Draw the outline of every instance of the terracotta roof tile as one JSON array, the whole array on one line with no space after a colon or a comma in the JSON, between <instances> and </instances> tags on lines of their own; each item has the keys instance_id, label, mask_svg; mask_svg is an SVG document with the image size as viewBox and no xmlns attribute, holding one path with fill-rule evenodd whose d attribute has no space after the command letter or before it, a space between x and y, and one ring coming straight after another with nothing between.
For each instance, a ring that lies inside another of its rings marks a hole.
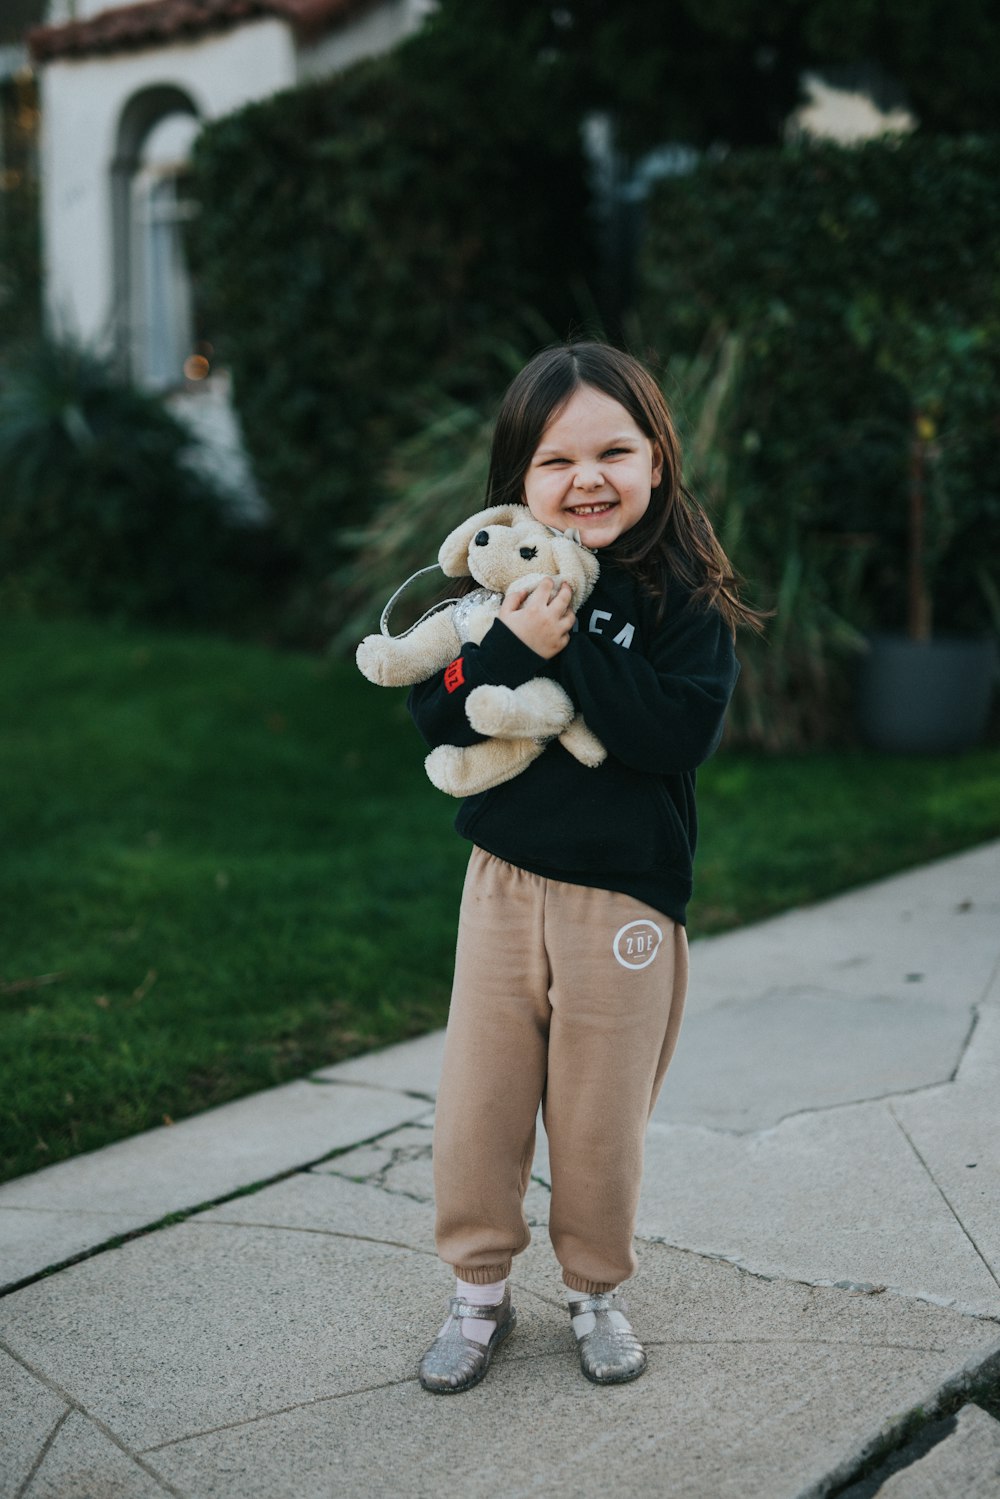
<instances>
[{"instance_id":1,"label":"terracotta roof tile","mask_svg":"<svg viewBox=\"0 0 1000 1499\"><path fill-rule=\"evenodd\" d=\"M135 4L108 9L86 19L59 25L37 27L28 32L28 45L36 62L137 49L201 35L206 32L229 29L246 21L269 16L287 20L302 40L312 40L373 6L379 0L144 0Z\"/></svg>"}]
</instances>

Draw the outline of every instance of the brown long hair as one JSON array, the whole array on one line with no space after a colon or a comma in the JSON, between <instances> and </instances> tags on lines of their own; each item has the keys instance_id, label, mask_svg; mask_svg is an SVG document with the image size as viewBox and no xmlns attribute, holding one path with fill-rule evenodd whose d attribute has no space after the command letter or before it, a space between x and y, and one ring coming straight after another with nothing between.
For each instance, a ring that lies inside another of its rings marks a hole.
<instances>
[{"instance_id":1,"label":"brown long hair","mask_svg":"<svg viewBox=\"0 0 1000 1499\"><path fill-rule=\"evenodd\" d=\"M740 581L716 536L705 510L682 484L680 447L669 410L654 377L633 357L609 345L588 341L554 345L535 356L511 382L499 411L493 437L486 501L487 506L524 502L524 477L547 425L580 386L590 386L618 402L663 455L662 480L652 489L649 507L639 522L613 544L614 558L634 571L645 591L658 599L662 613L669 578L675 577L690 590L693 603L716 607L733 633L742 625L760 632L765 615L740 601Z\"/></svg>"}]
</instances>

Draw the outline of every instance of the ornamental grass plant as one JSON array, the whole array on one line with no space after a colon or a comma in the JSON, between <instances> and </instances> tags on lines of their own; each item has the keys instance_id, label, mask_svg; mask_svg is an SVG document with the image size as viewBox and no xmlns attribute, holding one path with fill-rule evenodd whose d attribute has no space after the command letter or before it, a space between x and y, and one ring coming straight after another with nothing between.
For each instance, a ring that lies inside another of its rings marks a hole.
<instances>
[{"instance_id":1,"label":"ornamental grass plant","mask_svg":"<svg viewBox=\"0 0 1000 1499\"><path fill-rule=\"evenodd\" d=\"M228 627L244 616L274 569L268 534L231 525L224 497L193 462L193 436L155 397L123 380L103 356L73 344L43 337L9 349L0 358L0 606L9 611L56 613L83 611L107 618L167 621Z\"/></svg>"}]
</instances>

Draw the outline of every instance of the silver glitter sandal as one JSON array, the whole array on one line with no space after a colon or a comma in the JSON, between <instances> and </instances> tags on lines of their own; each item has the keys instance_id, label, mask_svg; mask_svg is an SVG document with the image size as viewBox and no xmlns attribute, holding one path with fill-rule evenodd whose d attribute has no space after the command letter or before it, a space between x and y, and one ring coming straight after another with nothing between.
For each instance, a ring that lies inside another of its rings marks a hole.
<instances>
[{"instance_id":1,"label":"silver glitter sandal","mask_svg":"<svg viewBox=\"0 0 1000 1499\"><path fill-rule=\"evenodd\" d=\"M646 1367L647 1359L645 1351L624 1315L621 1306L614 1305L614 1293L600 1293L569 1301L571 1319L590 1312L595 1318L594 1326L590 1331L578 1336L578 1346L582 1371L588 1379L599 1384L626 1382L639 1377ZM617 1325L617 1317L621 1317L626 1326ZM609 1313L617 1313L615 1321Z\"/></svg>"},{"instance_id":2,"label":"silver glitter sandal","mask_svg":"<svg viewBox=\"0 0 1000 1499\"><path fill-rule=\"evenodd\" d=\"M512 1332L516 1324L516 1313L511 1303L511 1292L508 1284L501 1302L490 1306L475 1305L457 1296L449 1301L450 1320L421 1359L418 1378L423 1388L433 1393L457 1393L473 1387L485 1376L495 1350ZM467 1338L461 1330L464 1317L496 1321L496 1327L486 1344Z\"/></svg>"}]
</instances>

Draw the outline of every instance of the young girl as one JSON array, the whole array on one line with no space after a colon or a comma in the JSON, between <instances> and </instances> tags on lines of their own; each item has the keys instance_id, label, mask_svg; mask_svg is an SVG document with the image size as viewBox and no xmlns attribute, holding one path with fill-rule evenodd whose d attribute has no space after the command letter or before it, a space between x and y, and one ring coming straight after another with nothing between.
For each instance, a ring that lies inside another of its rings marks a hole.
<instances>
[{"instance_id":1,"label":"young girl","mask_svg":"<svg viewBox=\"0 0 1000 1499\"><path fill-rule=\"evenodd\" d=\"M559 681L609 752L598 769L584 768L554 740L520 776L462 802L455 826L473 844L460 913L455 975L434 1133L437 1249L458 1278L448 1320L420 1363L420 1383L432 1393L453 1393L476 1385L516 1321L506 1277L531 1238L522 1207L534 1153L536 1113L541 1102L551 1163L550 1238L562 1272L584 1374L599 1384L632 1380L644 1371L646 1354L612 1293L637 1267L632 1244L640 1187L645 1129L677 1039L688 977L685 921L696 836L695 771L718 745L738 669L733 646L735 626L760 619L739 600L733 573L704 513L681 485L679 449L668 411L654 379L635 359L608 346L585 341L549 349L534 358L512 382L495 428L486 505L525 504L537 521L561 530L574 527L601 561L600 581L576 619L565 584L507 598L481 645L465 644L457 662L411 691L410 710L428 745L476 743L464 710L468 693L481 682L517 686L544 673Z\"/></svg>"}]
</instances>

